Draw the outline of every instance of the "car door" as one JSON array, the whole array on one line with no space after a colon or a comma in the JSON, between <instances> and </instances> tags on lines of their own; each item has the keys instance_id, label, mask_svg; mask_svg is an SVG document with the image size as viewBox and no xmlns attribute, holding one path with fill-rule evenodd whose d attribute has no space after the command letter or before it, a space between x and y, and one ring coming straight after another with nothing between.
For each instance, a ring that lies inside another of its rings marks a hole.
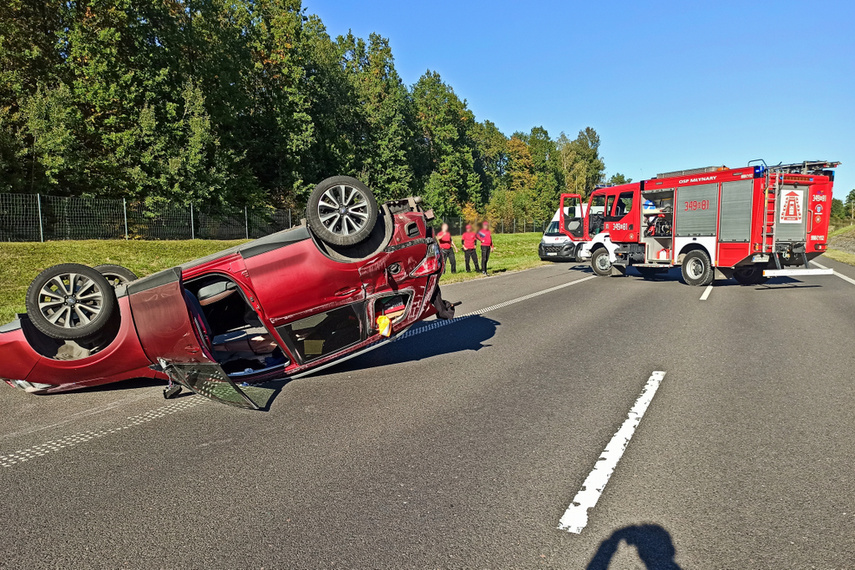
<instances>
[{"instance_id":1,"label":"car door","mask_svg":"<svg viewBox=\"0 0 855 570\"><path fill-rule=\"evenodd\" d=\"M325 308L344 305L364 299L363 280L360 270L363 264L357 262L335 261L322 254L310 238L269 251L251 252L242 252L249 277L262 310L273 325L277 327L296 318L307 316Z\"/></svg>"},{"instance_id":2,"label":"car door","mask_svg":"<svg viewBox=\"0 0 855 570\"><path fill-rule=\"evenodd\" d=\"M260 405L232 381L215 360L212 354L207 322L194 296L183 289L180 268L174 268L131 283L127 287L132 314L140 342L147 357L154 364L173 381L201 395L222 403L247 409L260 409Z\"/></svg>"},{"instance_id":3,"label":"car door","mask_svg":"<svg viewBox=\"0 0 855 570\"><path fill-rule=\"evenodd\" d=\"M609 230L611 242L636 242L639 233L638 229L640 225L639 206L635 190L624 190L610 195L607 203L610 209L606 224Z\"/></svg>"},{"instance_id":4,"label":"car door","mask_svg":"<svg viewBox=\"0 0 855 570\"><path fill-rule=\"evenodd\" d=\"M561 232L568 236L573 241L582 241L586 239L585 233L582 203L582 197L578 194L562 194L560 200L560 226Z\"/></svg>"}]
</instances>

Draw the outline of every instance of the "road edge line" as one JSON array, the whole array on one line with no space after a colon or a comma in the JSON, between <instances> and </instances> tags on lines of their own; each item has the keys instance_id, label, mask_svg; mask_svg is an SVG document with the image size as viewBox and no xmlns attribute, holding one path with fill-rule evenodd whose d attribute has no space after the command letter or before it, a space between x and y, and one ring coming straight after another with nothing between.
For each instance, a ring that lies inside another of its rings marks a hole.
<instances>
[{"instance_id":1,"label":"road edge line","mask_svg":"<svg viewBox=\"0 0 855 570\"><path fill-rule=\"evenodd\" d=\"M818 263L814 261L810 262L821 269L827 269L825 270L831 269L834 275L848 282L853 285L855 285L855 280L847 276L840 273L835 270Z\"/></svg>"}]
</instances>

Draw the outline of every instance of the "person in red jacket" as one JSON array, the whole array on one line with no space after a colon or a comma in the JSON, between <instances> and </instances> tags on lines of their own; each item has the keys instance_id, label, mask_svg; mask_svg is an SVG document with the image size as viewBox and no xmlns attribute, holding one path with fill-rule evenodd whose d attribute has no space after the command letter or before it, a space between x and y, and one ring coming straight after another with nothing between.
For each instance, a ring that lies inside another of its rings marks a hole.
<instances>
[{"instance_id":1,"label":"person in red jacket","mask_svg":"<svg viewBox=\"0 0 855 570\"><path fill-rule=\"evenodd\" d=\"M465 225L466 230L462 235L462 244L464 251L464 253L466 272L470 272L470 259L474 264L475 272L478 273L480 272L476 247L476 234L470 224Z\"/></svg>"},{"instance_id":2,"label":"person in red jacket","mask_svg":"<svg viewBox=\"0 0 855 570\"><path fill-rule=\"evenodd\" d=\"M436 234L436 238L445 261L446 265L450 262L451 270L452 273L456 273L456 261L455 254L458 250L453 242L447 223L443 223L440 232Z\"/></svg>"},{"instance_id":3,"label":"person in red jacket","mask_svg":"<svg viewBox=\"0 0 855 570\"><path fill-rule=\"evenodd\" d=\"M487 265L490 254L494 249L491 231L489 229L489 222L484 221L481 230L477 231L476 238L480 243L481 247L481 269L484 275L487 275Z\"/></svg>"}]
</instances>

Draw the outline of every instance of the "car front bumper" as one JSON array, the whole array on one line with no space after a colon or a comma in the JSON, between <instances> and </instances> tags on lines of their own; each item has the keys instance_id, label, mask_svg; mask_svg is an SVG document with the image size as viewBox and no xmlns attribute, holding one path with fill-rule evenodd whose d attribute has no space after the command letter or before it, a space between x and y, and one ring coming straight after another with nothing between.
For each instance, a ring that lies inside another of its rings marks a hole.
<instances>
[{"instance_id":1,"label":"car front bumper","mask_svg":"<svg viewBox=\"0 0 855 570\"><path fill-rule=\"evenodd\" d=\"M575 251L576 245L572 242L568 243L562 244L548 244L540 243L538 249L539 257L543 260L575 260Z\"/></svg>"}]
</instances>

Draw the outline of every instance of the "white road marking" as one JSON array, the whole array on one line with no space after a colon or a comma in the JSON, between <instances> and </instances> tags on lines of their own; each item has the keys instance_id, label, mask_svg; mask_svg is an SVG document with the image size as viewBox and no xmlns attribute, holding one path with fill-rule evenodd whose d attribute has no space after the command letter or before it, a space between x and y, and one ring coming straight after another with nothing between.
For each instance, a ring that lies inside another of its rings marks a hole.
<instances>
[{"instance_id":1,"label":"white road marking","mask_svg":"<svg viewBox=\"0 0 855 570\"><path fill-rule=\"evenodd\" d=\"M319 367L295 374L288 378L295 379L311 375L371 351L381 346L434 330L460 321L467 318L480 315L546 294L586 281L598 278L593 275L513 299L478 310L462 314L450 320L433 320L423 326L410 328L389 339L384 339L344 357L337 359Z\"/></svg>"},{"instance_id":2,"label":"white road marking","mask_svg":"<svg viewBox=\"0 0 855 570\"><path fill-rule=\"evenodd\" d=\"M126 398L119 399L104 405L84 410L68 415L62 420L54 423L43 425L30 425L23 427L19 430L0 435L0 440L17 437L58 427L81 418L93 415L104 413L124 405L144 399L150 398L150 393L145 392L141 392Z\"/></svg>"},{"instance_id":3,"label":"white road marking","mask_svg":"<svg viewBox=\"0 0 855 570\"><path fill-rule=\"evenodd\" d=\"M56 451L120 432L171 414L188 409L206 401L203 397L194 395L155 409L139 415L128 417L126 424L113 428L82 432L62 437L25 449L6 454L0 456L0 467L9 467Z\"/></svg>"},{"instance_id":4,"label":"white road marking","mask_svg":"<svg viewBox=\"0 0 855 570\"><path fill-rule=\"evenodd\" d=\"M63 449L116 433L189 408L206 401L204 397L193 395L167 405L130 418L128 425L107 429L81 432L59 438L22 450L0 455L0 467L8 467ZM393 342L442 327L460 320L502 308L562 289L598 277L593 275L536 292L465 314L448 321L436 320L423 327L408 330L391 339L385 339L351 356L379 347L388 342ZM318 371L325 367L323 367L290 377L294 378ZM91 413L97 413L115 406L111 404L95 410ZM61 424L54 424L39 429L53 427ZM338 359L333 363L338 364L345 359ZM88 415L89 411L83 413Z\"/></svg>"},{"instance_id":5,"label":"white road marking","mask_svg":"<svg viewBox=\"0 0 855 570\"><path fill-rule=\"evenodd\" d=\"M433 321L425 326L417 328L413 328L392 339L393 342L407 338L445 326L466 318L480 315L503 308L550 293L593 279L597 279L596 274L586 277L565 283L513 299L477 310L457 316L453 319L449 320L439 320Z\"/></svg>"},{"instance_id":6,"label":"white road marking","mask_svg":"<svg viewBox=\"0 0 855 570\"><path fill-rule=\"evenodd\" d=\"M855 285L855 280L836 271L837 270L832 270L834 275L854 285ZM812 263L816 266L821 269L829 269L829 268L814 261L810 263Z\"/></svg>"},{"instance_id":7,"label":"white road marking","mask_svg":"<svg viewBox=\"0 0 855 570\"><path fill-rule=\"evenodd\" d=\"M713 289L713 285L708 285L700 298L700 301L706 301L710 295Z\"/></svg>"},{"instance_id":8,"label":"white road marking","mask_svg":"<svg viewBox=\"0 0 855 570\"><path fill-rule=\"evenodd\" d=\"M655 394L665 375L665 371L654 371L650 377L622 425L607 445L587 478L560 520L558 529L578 534L584 529L588 522L588 511L595 507L605 487L613 473L626 448Z\"/></svg>"}]
</instances>

